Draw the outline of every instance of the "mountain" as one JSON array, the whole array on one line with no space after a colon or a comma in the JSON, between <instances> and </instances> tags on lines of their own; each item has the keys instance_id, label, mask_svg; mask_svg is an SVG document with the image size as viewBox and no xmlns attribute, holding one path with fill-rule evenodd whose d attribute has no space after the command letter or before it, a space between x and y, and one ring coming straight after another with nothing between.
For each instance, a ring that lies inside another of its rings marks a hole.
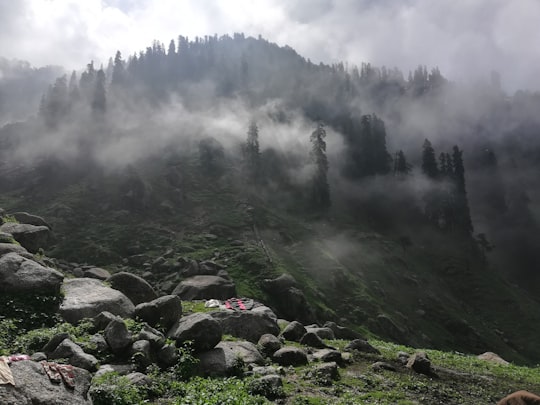
<instances>
[{"instance_id":1,"label":"mountain","mask_svg":"<svg viewBox=\"0 0 540 405\"><path fill-rule=\"evenodd\" d=\"M508 97L495 81L467 86L451 82L437 70L420 66L406 78L397 68L314 64L289 48L237 34L232 37L180 38L166 46L158 43L124 60L119 51L108 67L99 69L91 62L83 72L59 77L46 91L36 117L5 125L0 131L0 206L9 212L28 211L44 216L52 225L57 238L45 253L62 260L104 266L112 272L154 273L153 286L161 293L170 293L175 264L183 260L214 260L224 265L236 281L238 294L266 302L281 315L307 322L337 320L357 330L405 344L478 354L490 350L520 364L538 363L540 350L534 342L540 331L540 302L534 293L538 287L539 224L537 171L539 151L539 94L522 91ZM305 299L295 309L286 306L264 282L285 273L294 276ZM166 274L159 274L160 263L168 263Z\"/></svg>"}]
</instances>

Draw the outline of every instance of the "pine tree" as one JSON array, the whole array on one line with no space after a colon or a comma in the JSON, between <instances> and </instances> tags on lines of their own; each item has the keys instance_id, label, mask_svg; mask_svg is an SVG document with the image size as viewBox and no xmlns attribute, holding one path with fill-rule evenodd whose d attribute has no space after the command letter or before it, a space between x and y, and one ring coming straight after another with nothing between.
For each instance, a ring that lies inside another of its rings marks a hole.
<instances>
[{"instance_id":1,"label":"pine tree","mask_svg":"<svg viewBox=\"0 0 540 405\"><path fill-rule=\"evenodd\" d=\"M329 185L327 178L328 166L329 168L326 152L326 144L325 140L326 134L323 123L319 122L316 129L311 135L310 139L312 144L311 159L315 166L315 170L312 181L312 201L314 206L319 209L324 210L328 209L331 206Z\"/></svg>"},{"instance_id":2,"label":"pine tree","mask_svg":"<svg viewBox=\"0 0 540 405\"><path fill-rule=\"evenodd\" d=\"M435 156L435 152L430 141L426 138L423 144L422 163L422 172L428 177L432 179L436 179L439 175L439 170L437 166L437 162Z\"/></svg>"},{"instance_id":3,"label":"pine tree","mask_svg":"<svg viewBox=\"0 0 540 405\"><path fill-rule=\"evenodd\" d=\"M457 229L470 235L472 233L473 229L468 202L465 183L465 171L463 163L462 152L457 146L454 146L452 153L453 178L454 180L454 199L455 221L455 225Z\"/></svg>"},{"instance_id":4,"label":"pine tree","mask_svg":"<svg viewBox=\"0 0 540 405\"><path fill-rule=\"evenodd\" d=\"M394 176L406 176L411 172L412 168L412 166L408 163L404 154L402 150L400 150L395 154L394 165Z\"/></svg>"},{"instance_id":5,"label":"pine tree","mask_svg":"<svg viewBox=\"0 0 540 405\"><path fill-rule=\"evenodd\" d=\"M93 96L91 104L93 114L98 115L103 115L106 111L106 91L105 87L106 81L105 73L102 68L96 73L96 78Z\"/></svg>"},{"instance_id":6,"label":"pine tree","mask_svg":"<svg viewBox=\"0 0 540 405\"><path fill-rule=\"evenodd\" d=\"M126 79L126 71L125 64L122 58L120 51L117 51L114 60L113 68L112 72L111 85L114 86L120 86L125 85Z\"/></svg>"},{"instance_id":7,"label":"pine tree","mask_svg":"<svg viewBox=\"0 0 540 405\"><path fill-rule=\"evenodd\" d=\"M248 129L246 142L244 146L244 156L247 176L252 183L256 183L259 179L260 169L260 159L259 138L258 129L257 125L255 121L251 121Z\"/></svg>"}]
</instances>

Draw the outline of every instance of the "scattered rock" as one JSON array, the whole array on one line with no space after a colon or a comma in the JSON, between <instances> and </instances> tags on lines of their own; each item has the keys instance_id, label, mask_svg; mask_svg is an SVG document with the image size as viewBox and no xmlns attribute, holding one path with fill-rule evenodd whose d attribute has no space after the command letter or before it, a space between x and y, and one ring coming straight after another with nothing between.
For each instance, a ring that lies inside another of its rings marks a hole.
<instances>
[{"instance_id":1,"label":"scattered rock","mask_svg":"<svg viewBox=\"0 0 540 405\"><path fill-rule=\"evenodd\" d=\"M123 354L126 350L132 343L132 336L127 327L125 323L122 319L113 319L107 326L104 332L104 336L107 343L113 352L117 354Z\"/></svg>"},{"instance_id":2,"label":"scattered rock","mask_svg":"<svg viewBox=\"0 0 540 405\"><path fill-rule=\"evenodd\" d=\"M213 298L223 300L236 296L236 291L235 284L231 281L217 276L205 275L198 275L186 279L179 283L172 293L172 294L177 295L184 300L210 299Z\"/></svg>"},{"instance_id":3,"label":"scattered rock","mask_svg":"<svg viewBox=\"0 0 540 405\"><path fill-rule=\"evenodd\" d=\"M286 346L276 351L272 357L273 360L280 365L285 366L298 366L307 364L308 360L307 355L305 351L299 348L290 346Z\"/></svg>"},{"instance_id":4,"label":"scattered rock","mask_svg":"<svg viewBox=\"0 0 540 405\"><path fill-rule=\"evenodd\" d=\"M251 364L261 365L264 364L264 360L259 351L256 345L250 342L246 341L222 341L215 347L232 351L236 356L236 357L243 361L246 365Z\"/></svg>"},{"instance_id":5,"label":"scattered rock","mask_svg":"<svg viewBox=\"0 0 540 405\"><path fill-rule=\"evenodd\" d=\"M249 392L254 395L260 395L265 397L270 400L272 400L283 397L286 394L284 394L282 378L278 375L274 374L269 374L271 375L266 375L251 381L248 387Z\"/></svg>"},{"instance_id":6,"label":"scattered rock","mask_svg":"<svg viewBox=\"0 0 540 405\"><path fill-rule=\"evenodd\" d=\"M253 311L215 311L210 313L211 316L219 322L223 330L223 333L247 340L256 344L263 334L270 334L277 335L279 332L279 328L275 319L273 319L263 314L253 313Z\"/></svg>"},{"instance_id":7,"label":"scattered rock","mask_svg":"<svg viewBox=\"0 0 540 405\"><path fill-rule=\"evenodd\" d=\"M366 340L361 334L349 328L337 325L335 322L329 322L324 323L323 327L328 328L332 330L336 339L351 340L357 339L361 339Z\"/></svg>"},{"instance_id":8,"label":"scattered rock","mask_svg":"<svg viewBox=\"0 0 540 405\"><path fill-rule=\"evenodd\" d=\"M396 372L396 368L392 365L391 364L386 362L379 361L372 364L371 367L374 371L378 371L385 370Z\"/></svg>"},{"instance_id":9,"label":"scattered rock","mask_svg":"<svg viewBox=\"0 0 540 405\"><path fill-rule=\"evenodd\" d=\"M281 335L287 340L299 342L300 340L307 332L306 328L298 321L294 321L289 323L282 332Z\"/></svg>"},{"instance_id":10,"label":"scattered rock","mask_svg":"<svg viewBox=\"0 0 540 405\"><path fill-rule=\"evenodd\" d=\"M402 351L399 351L396 356L398 361L399 362L403 365L406 365L410 357L411 356L407 353Z\"/></svg>"},{"instance_id":11,"label":"scattered rock","mask_svg":"<svg viewBox=\"0 0 540 405\"><path fill-rule=\"evenodd\" d=\"M41 349L44 353L49 354L55 350L61 342L70 337L68 333L64 332L63 333L59 333L53 336L45 345L42 349Z\"/></svg>"},{"instance_id":12,"label":"scattered rock","mask_svg":"<svg viewBox=\"0 0 540 405\"><path fill-rule=\"evenodd\" d=\"M308 327L306 328L307 332L315 333L320 339L325 339L334 340L335 336L333 330L329 328L325 327L319 328L321 327Z\"/></svg>"},{"instance_id":13,"label":"scattered rock","mask_svg":"<svg viewBox=\"0 0 540 405\"><path fill-rule=\"evenodd\" d=\"M87 395L90 386L91 376L87 370L81 368L75 367L73 371L74 375L74 389L67 389L64 384L52 384L45 373L41 364L33 361L22 361L12 363L10 367L17 386L5 385L0 385L0 403L7 405L46 405L67 404L90 405Z\"/></svg>"},{"instance_id":14,"label":"scattered rock","mask_svg":"<svg viewBox=\"0 0 540 405\"><path fill-rule=\"evenodd\" d=\"M409 357L406 367L409 368L418 373L423 374L430 376L434 373L431 368L431 362L427 356L427 354L423 352L418 352Z\"/></svg>"},{"instance_id":15,"label":"scattered rock","mask_svg":"<svg viewBox=\"0 0 540 405\"><path fill-rule=\"evenodd\" d=\"M276 351L280 349L282 345L280 339L275 336L271 334L263 334L260 338L257 344L262 354L269 357L273 355Z\"/></svg>"},{"instance_id":16,"label":"scattered rock","mask_svg":"<svg viewBox=\"0 0 540 405\"><path fill-rule=\"evenodd\" d=\"M125 295L136 305L145 302L151 301L157 298L157 294L147 281L136 275L126 272L119 272L109 277L106 281L110 283L111 287L122 292Z\"/></svg>"},{"instance_id":17,"label":"scattered rock","mask_svg":"<svg viewBox=\"0 0 540 405\"><path fill-rule=\"evenodd\" d=\"M81 347L69 339L64 339L49 356L50 359L56 359L67 358L70 364L90 371L94 371L97 369L98 361L95 357L89 354L85 353Z\"/></svg>"},{"instance_id":18,"label":"scattered rock","mask_svg":"<svg viewBox=\"0 0 540 405\"><path fill-rule=\"evenodd\" d=\"M327 362L316 366L311 370L309 370L307 376L316 380L320 384L327 385L331 385L332 381L339 380L340 376L337 363L335 362Z\"/></svg>"},{"instance_id":19,"label":"scattered rock","mask_svg":"<svg viewBox=\"0 0 540 405\"><path fill-rule=\"evenodd\" d=\"M148 366L152 364L152 358L151 343L147 340L138 340L132 343L130 352L132 362L137 365L139 369L145 370Z\"/></svg>"},{"instance_id":20,"label":"scattered rock","mask_svg":"<svg viewBox=\"0 0 540 405\"><path fill-rule=\"evenodd\" d=\"M164 335L159 331L147 325L144 325L143 328L139 334L138 337L139 340L145 340L149 341L152 347L156 349L162 347L165 343L166 340Z\"/></svg>"},{"instance_id":21,"label":"scattered rock","mask_svg":"<svg viewBox=\"0 0 540 405\"><path fill-rule=\"evenodd\" d=\"M326 348L327 346L317 334L313 332L308 332L299 340L302 345L311 347L316 348Z\"/></svg>"},{"instance_id":22,"label":"scattered rock","mask_svg":"<svg viewBox=\"0 0 540 405\"><path fill-rule=\"evenodd\" d=\"M495 353L491 352L485 352L485 353L478 355L477 358L483 360L493 363L497 364L506 365L510 364L509 362L505 360Z\"/></svg>"},{"instance_id":23,"label":"scattered rock","mask_svg":"<svg viewBox=\"0 0 540 405\"><path fill-rule=\"evenodd\" d=\"M181 299L176 295L165 295L149 302L139 304L135 308L135 316L146 322L152 326L161 325L164 329L168 329L182 317L182 306Z\"/></svg>"},{"instance_id":24,"label":"scattered rock","mask_svg":"<svg viewBox=\"0 0 540 405\"><path fill-rule=\"evenodd\" d=\"M167 344L157 351L157 357L158 365L163 368L171 367L175 365L178 361L178 357L175 346L171 344Z\"/></svg>"},{"instance_id":25,"label":"scattered rock","mask_svg":"<svg viewBox=\"0 0 540 405\"><path fill-rule=\"evenodd\" d=\"M98 279L103 281L110 277L111 275L107 270L100 268L95 267L83 271L83 277L90 278Z\"/></svg>"},{"instance_id":26,"label":"scattered rock","mask_svg":"<svg viewBox=\"0 0 540 405\"><path fill-rule=\"evenodd\" d=\"M66 279L63 284L64 300L60 307L59 312L62 317L67 321L71 323L76 323L84 318L92 318L104 311L124 317L131 317L135 309L133 303L123 294L119 291L106 286L98 280L86 278L78 278L74 279Z\"/></svg>"},{"instance_id":27,"label":"scattered rock","mask_svg":"<svg viewBox=\"0 0 540 405\"><path fill-rule=\"evenodd\" d=\"M313 358L316 360L324 362L335 362L342 365L343 361L342 354L337 350L325 348L325 349L318 350L313 354Z\"/></svg>"},{"instance_id":28,"label":"scattered rock","mask_svg":"<svg viewBox=\"0 0 540 405\"><path fill-rule=\"evenodd\" d=\"M186 341L192 341L193 349L198 352L212 349L221 339L223 331L221 324L207 313L194 313L180 319L176 322L168 333L168 337L176 340L177 347Z\"/></svg>"},{"instance_id":29,"label":"scattered rock","mask_svg":"<svg viewBox=\"0 0 540 405\"><path fill-rule=\"evenodd\" d=\"M52 228L42 217L27 213L28 212L17 212L10 214L13 217L20 223L23 224L28 224L36 226L44 226L50 229L52 229Z\"/></svg>"},{"instance_id":30,"label":"scattered rock","mask_svg":"<svg viewBox=\"0 0 540 405\"><path fill-rule=\"evenodd\" d=\"M27 224L22 224L9 222L0 226L0 231L11 234L15 240L31 253L37 253L40 248L46 248L51 237L51 232L49 228L45 226L38 226Z\"/></svg>"},{"instance_id":31,"label":"scattered rock","mask_svg":"<svg viewBox=\"0 0 540 405\"><path fill-rule=\"evenodd\" d=\"M60 289L64 276L59 272L51 268L45 267L32 260L23 257L16 253L8 253L0 258L0 293L49 293L56 294Z\"/></svg>"},{"instance_id":32,"label":"scattered rock","mask_svg":"<svg viewBox=\"0 0 540 405\"><path fill-rule=\"evenodd\" d=\"M357 351L367 353L381 354L379 350L372 346L368 341L360 339L356 339L352 341L345 347L344 351Z\"/></svg>"},{"instance_id":33,"label":"scattered rock","mask_svg":"<svg viewBox=\"0 0 540 405\"><path fill-rule=\"evenodd\" d=\"M33 255L30 253L23 247L17 244L6 242L1 242L0 245L0 256L2 256L9 253L15 253L27 259L29 259L33 260ZM8 235L9 234L5 234L1 233L4 235ZM8 236L11 238L11 235ZM3 237L2 240L4 240Z\"/></svg>"}]
</instances>

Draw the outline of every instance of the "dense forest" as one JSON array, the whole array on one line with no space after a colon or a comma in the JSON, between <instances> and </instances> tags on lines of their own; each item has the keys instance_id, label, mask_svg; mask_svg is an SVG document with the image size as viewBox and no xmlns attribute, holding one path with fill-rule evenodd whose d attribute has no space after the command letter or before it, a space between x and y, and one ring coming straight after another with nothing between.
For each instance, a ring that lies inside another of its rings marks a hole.
<instances>
[{"instance_id":1,"label":"dense forest","mask_svg":"<svg viewBox=\"0 0 540 405\"><path fill-rule=\"evenodd\" d=\"M198 154L202 170L211 178L233 169L239 184L285 209L335 221L345 218L379 231L398 234L406 244L416 232L438 233L467 244L474 256L482 258L493 271L500 271L531 290L538 286L540 245L538 171L540 118L540 94L519 91L510 97L502 91L498 74L486 72L490 79L470 86L451 82L436 68L419 67L412 72L403 73L397 68L375 67L366 62L360 66L313 64L288 47L280 47L265 40L237 35L189 39L181 36L166 45L156 42L140 53L124 58L119 50L106 66L96 66L91 61L84 71L58 77L44 92L36 117L7 124L1 129L2 188L8 191L20 186L54 188L90 172L125 173L136 183L138 163L148 159L172 160L189 151ZM5 100L1 107L2 116L10 116ZM17 95L12 96L11 105L18 105Z\"/></svg>"}]
</instances>

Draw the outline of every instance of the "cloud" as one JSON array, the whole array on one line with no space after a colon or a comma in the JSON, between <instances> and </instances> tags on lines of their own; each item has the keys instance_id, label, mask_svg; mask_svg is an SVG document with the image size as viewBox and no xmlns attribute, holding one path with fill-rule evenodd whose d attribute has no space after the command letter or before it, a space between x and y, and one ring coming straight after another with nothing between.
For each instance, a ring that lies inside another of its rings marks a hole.
<instances>
[{"instance_id":1,"label":"cloud","mask_svg":"<svg viewBox=\"0 0 540 405\"><path fill-rule=\"evenodd\" d=\"M0 0L0 48L6 57L25 59L37 65L60 64L70 68L79 68L92 59L105 64L118 48L126 55L143 49L156 39L165 43L181 34L189 37L240 32L255 36L262 36L281 45L289 45L313 61L330 63L343 60L355 64L364 62L409 70L420 64L439 67L445 75L456 81L488 79L492 69L500 71L504 88L512 91L518 88L540 89L540 42L536 41L540 34L540 3L535 0L508 1L504 0L406 0L402 1L388 0L260 0L256 2L245 0L226 1L222 0L193 1L161 0L23 0L15 2Z\"/></svg>"}]
</instances>

